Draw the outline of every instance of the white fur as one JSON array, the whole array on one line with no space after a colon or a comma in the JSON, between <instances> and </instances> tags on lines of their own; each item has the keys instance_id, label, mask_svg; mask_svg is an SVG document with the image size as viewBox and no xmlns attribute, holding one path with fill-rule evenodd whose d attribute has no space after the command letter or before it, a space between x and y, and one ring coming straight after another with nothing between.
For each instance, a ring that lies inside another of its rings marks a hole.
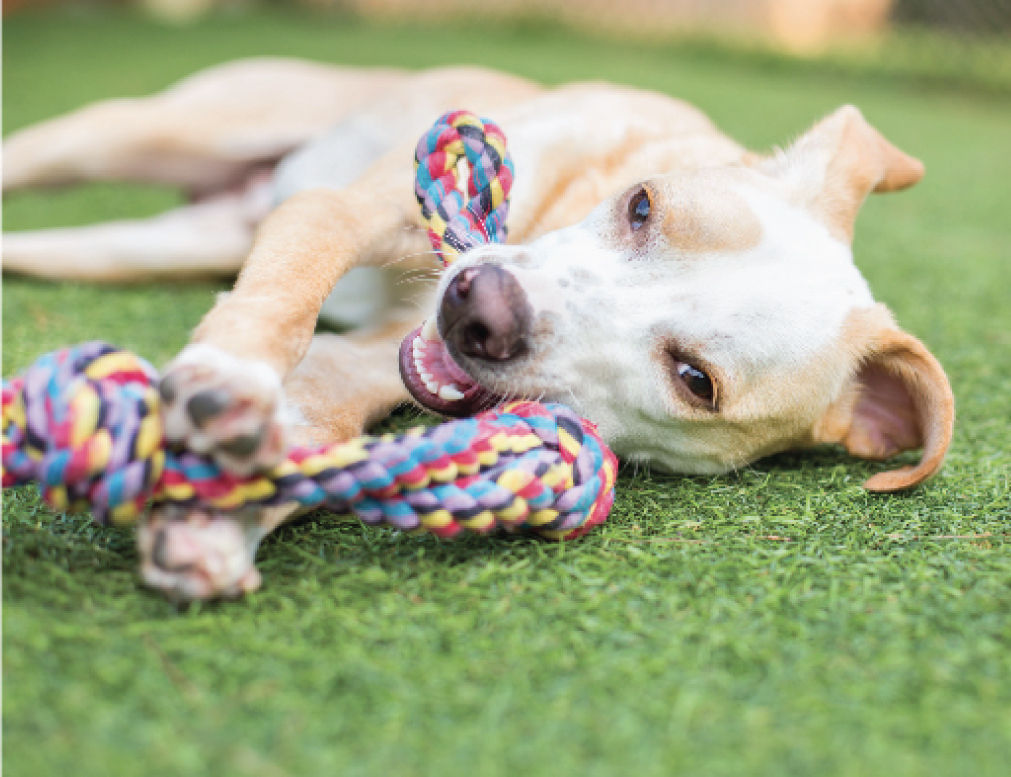
<instances>
[{"instance_id":1,"label":"white fur","mask_svg":"<svg viewBox=\"0 0 1011 777\"><path fill-rule=\"evenodd\" d=\"M535 360L483 373L478 365L476 377L494 390L544 397L572 404L580 413L593 420L621 456L652 462L672 471L702 473L726 471L752 458L746 439L727 449L727 423L753 421L756 412L803 417L809 413L792 405L794 397L784 396L782 407L749 404L748 393L777 375L796 375L840 335L848 312L873 303L867 286L853 263L850 249L804 211L747 182L736 182L732 190L745 199L762 226L762 240L755 248L740 252L686 256L660 241L644 256L613 247L614 202L608 200L581 223L544 236L528 246L486 246L465 256L458 268L494 261L514 273L539 320L550 325L551 335L537 342ZM679 400L670 387L672 376L656 359L657 342L663 338L689 343L703 362L719 370L723 392L719 423ZM813 387L821 396L837 396L847 373L843 370L825 374L828 385Z\"/></svg>"}]
</instances>

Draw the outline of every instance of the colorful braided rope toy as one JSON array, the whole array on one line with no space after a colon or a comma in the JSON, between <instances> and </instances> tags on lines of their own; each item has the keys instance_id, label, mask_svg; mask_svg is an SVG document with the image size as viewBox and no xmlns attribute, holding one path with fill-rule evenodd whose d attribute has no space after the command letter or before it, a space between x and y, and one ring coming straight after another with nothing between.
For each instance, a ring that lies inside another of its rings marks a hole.
<instances>
[{"instance_id":1,"label":"colorful braided rope toy","mask_svg":"<svg viewBox=\"0 0 1011 777\"><path fill-rule=\"evenodd\" d=\"M496 124L465 111L455 111L443 115L419 141L415 154L415 194L428 227L429 239L445 265L476 244L505 241L506 231L505 222L508 211L508 194L513 182L514 168L511 157L507 154L505 136ZM470 171L467 183L467 199L458 188L458 163L465 161Z\"/></svg>"},{"instance_id":2,"label":"colorful braided rope toy","mask_svg":"<svg viewBox=\"0 0 1011 777\"><path fill-rule=\"evenodd\" d=\"M46 501L56 509L89 509L99 523L131 524L150 500L231 510L244 506L294 503L357 515L363 522L452 536L465 529L485 532L497 527L532 530L551 539L575 538L606 519L613 501L617 462L592 425L562 405L519 401L475 416L397 435L366 436L318 448L293 448L282 463L266 474L241 478L222 470L208 458L164 447L155 369L141 358L98 341L46 354L20 376L3 384L2 411L3 488L37 482ZM416 192L434 245L446 261L475 243L503 239L512 169L501 131L494 125L462 111L444 115L418 144ZM457 162L463 156L470 167L467 200L456 188Z\"/></svg>"}]
</instances>

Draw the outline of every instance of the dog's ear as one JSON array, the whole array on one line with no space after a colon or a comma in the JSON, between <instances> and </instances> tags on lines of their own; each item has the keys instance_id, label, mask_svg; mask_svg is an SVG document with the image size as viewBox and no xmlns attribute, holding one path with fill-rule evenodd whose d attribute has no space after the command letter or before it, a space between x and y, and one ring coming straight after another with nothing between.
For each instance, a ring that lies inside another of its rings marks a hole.
<instances>
[{"instance_id":1,"label":"dog's ear","mask_svg":"<svg viewBox=\"0 0 1011 777\"><path fill-rule=\"evenodd\" d=\"M898 149L865 120L858 108L846 104L819 122L786 150L766 160L762 166L766 172L786 181L792 194L802 206L809 208L837 236L848 241L852 239L854 223L862 203L870 192L887 192L905 189L923 178L924 168L922 162Z\"/></svg>"},{"instance_id":2,"label":"dog's ear","mask_svg":"<svg viewBox=\"0 0 1011 777\"><path fill-rule=\"evenodd\" d=\"M864 483L870 491L887 492L909 488L923 481L939 469L952 438L954 418L954 401L949 382L940 364L919 340L895 327L888 315L889 323L861 342L856 368L840 398L832 404L814 430L814 441L821 443L841 443L852 455L872 459L885 459L904 451L923 448L918 464L876 474Z\"/></svg>"}]
</instances>

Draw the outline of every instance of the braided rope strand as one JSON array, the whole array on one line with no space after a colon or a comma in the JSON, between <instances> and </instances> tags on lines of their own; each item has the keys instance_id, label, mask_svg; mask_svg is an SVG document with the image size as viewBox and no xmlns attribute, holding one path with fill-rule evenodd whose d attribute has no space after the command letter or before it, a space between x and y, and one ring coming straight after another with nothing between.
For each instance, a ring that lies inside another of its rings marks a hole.
<instances>
[{"instance_id":1,"label":"braided rope strand","mask_svg":"<svg viewBox=\"0 0 1011 777\"><path fill-rule=\"evenodd\" d=\"M508 212L508 195L513 182L514 164L506 149L505 135L495 123L466 111L454 111L443 114L419 141L415 154L415 193L428 228L430 241L446 266L473 245L491 242L504 242L507 234L505 223ZM470 172L466 181L467 199L459 186L461 162L466 162Z\"/></svg>"},{"instance_id":2,"label":"braided rope strand","mask_svg":"<svg viewBox=\"0 0 1011 777\"><path fill-rule=\"evenodd\" d=\"M242 478L223 471L207 457L164 448L155 370L141 358L96 341L46 355L3 389L2 424L3 488L38 482L45 500L59 510L89 508L99 523L130 524L150 500L231 510L250 505L296 504L355 514L366 524L384 524L407 530L427 530L446 538L465 530L484 532L500 527L512 530L526 528L550 538L573 538L606 519L612 500L617 461L589 424L562 405L520 401L479 415L397 435L365 436L319 448L292 448L284 462L266 474Z\"/></svg>"}]
</instances>

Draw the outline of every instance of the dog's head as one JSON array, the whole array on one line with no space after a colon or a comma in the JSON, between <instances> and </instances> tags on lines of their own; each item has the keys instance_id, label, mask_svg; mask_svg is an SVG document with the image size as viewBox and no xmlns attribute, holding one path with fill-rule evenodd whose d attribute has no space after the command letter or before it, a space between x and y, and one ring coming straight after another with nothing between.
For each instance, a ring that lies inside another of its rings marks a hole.
<instances>
[{"instance_id":1,"label":"dog's head","mask_svg":"<svg viewBox=\"0 0 1011 777\"><path fill-rule=\"evenodd\" d=\"M783 152L742 166L688 170L643 181L600 205L582 222L521 246L488 245L469 252L444 276L439 288L437 324L404 345L401 366L409 389L422 404L446 414L467 414L504 396L523 396L564 401L595 422L619 454L680 472L723 472L777 451L825 442L840 443L857 456L882 459L908 449L924 449L919 464L873 476L865 485L874 490L896 490L916 484L937 470L952 436L953 401L948 381L936 360L918 340L897 328L886 308L876 304L853 261L850 245L855 218L866 194L906 188L922 178L923 164L890 145L853 107L840 108Z\"/></svg>"}]
</instances>

